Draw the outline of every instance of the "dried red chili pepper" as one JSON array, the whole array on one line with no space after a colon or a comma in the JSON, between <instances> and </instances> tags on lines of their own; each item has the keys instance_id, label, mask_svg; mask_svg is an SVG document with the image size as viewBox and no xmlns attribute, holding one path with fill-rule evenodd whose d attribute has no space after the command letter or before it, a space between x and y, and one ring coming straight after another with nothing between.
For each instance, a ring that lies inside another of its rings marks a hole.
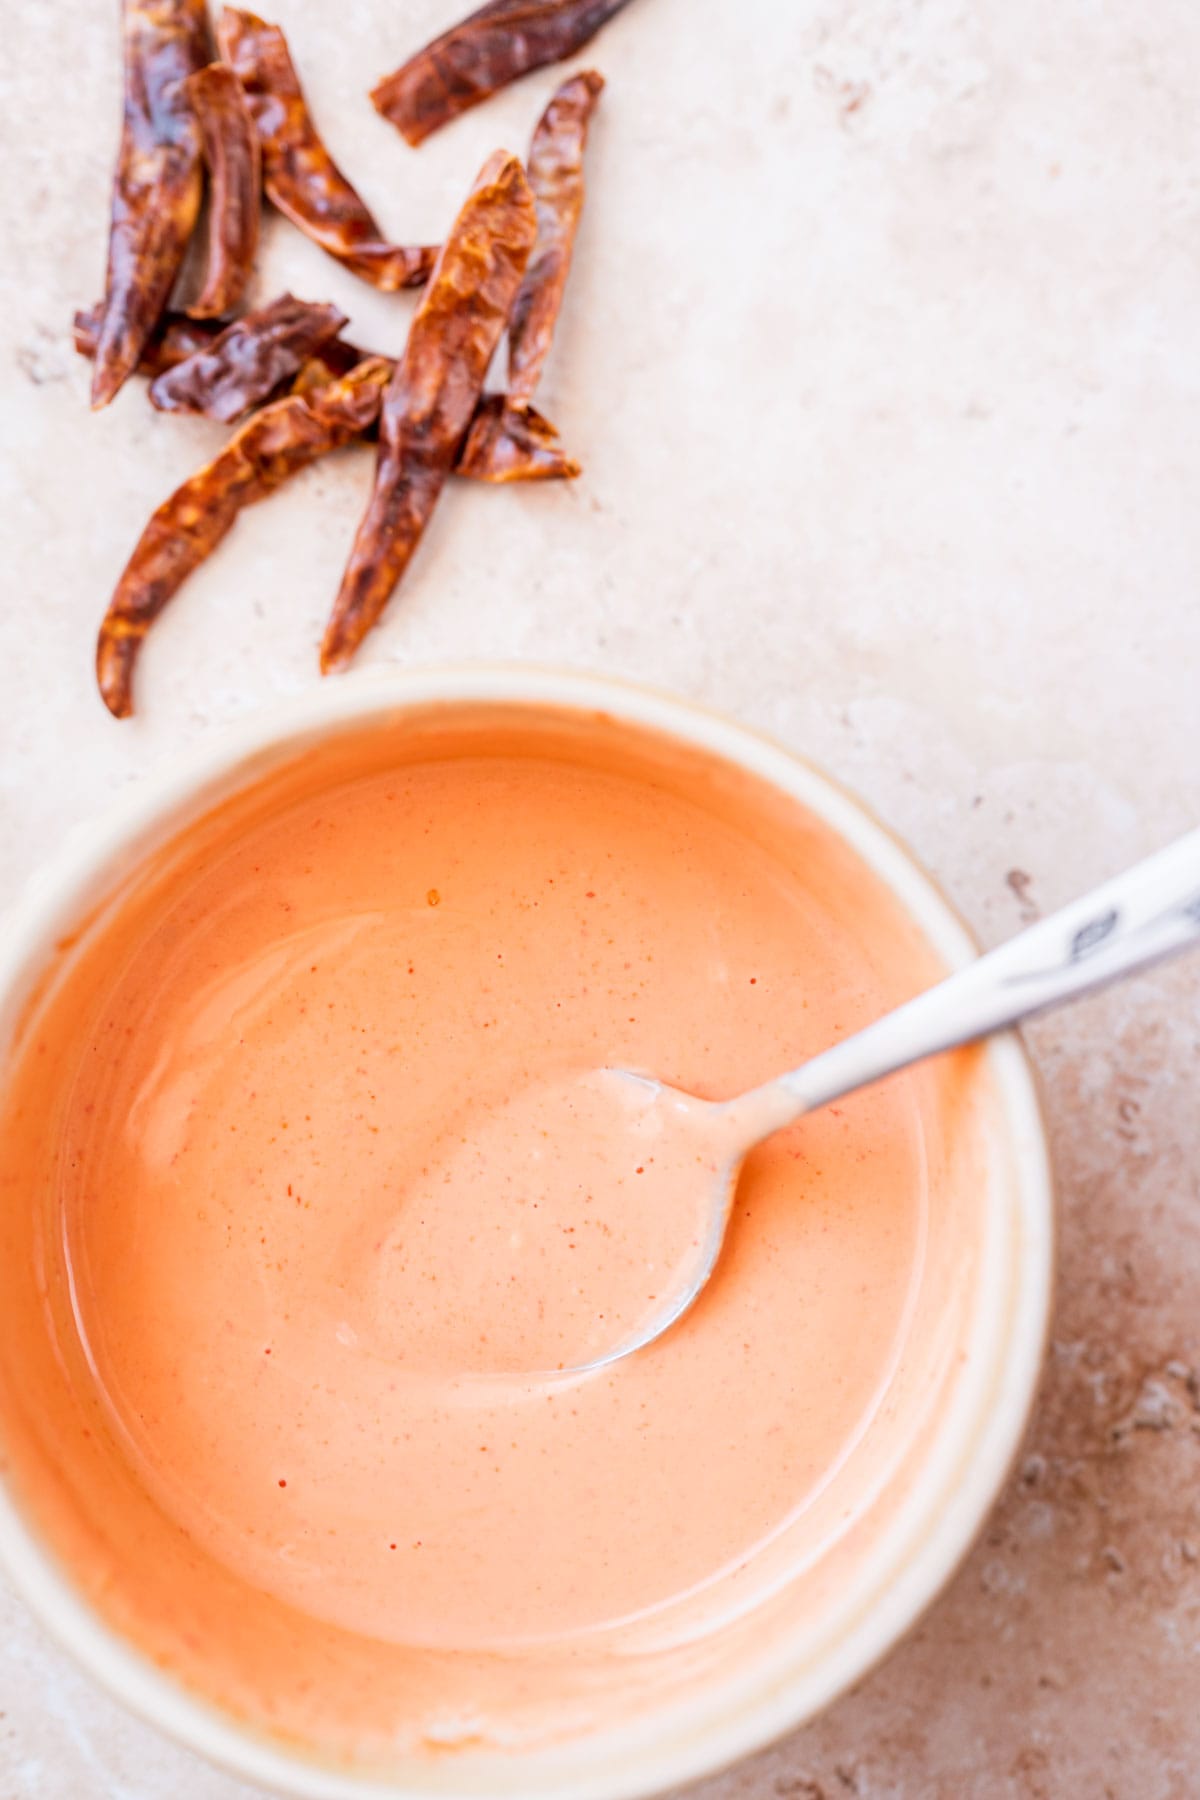
<instances>
[{"instance_id":1,"label":"dried red chili pepper","mask_svg":"<svg viewBox=\"0 0 1200 1800\"><path fill-rule=\"evenodd\" d=\"M601 74L586 70L563 83L552 98L534 132L526 171L537 204L538 236L534 253L515 302L509 326L509 398L515 401L529 401L541 377L562 302L584 199L583 158L590 118L605 84Z\"/></svg>"},{"instance_id":2,"label":"dried red chili pepper","mask_svg":"<svg viewBox=\"0 0 1200 1800\"><path fill-rule=\"evenodd\" d=\"M152 516L118 583L99 631L96 663L98 684L105 704L117 718L132 712L131 686L135 662L148 629L189 574L205 560L228 533L242 508L266 497L298 471L371 427L393 368L385 359L368 359L337 382L305 398L291 395L264 408L243 425L216 458L181 486Z\"/></svg>"},{"instance_id":3,"label":"dried red chili pepper","mask_svg":"<svg viewBox=\"0 0 1200 1800\"><path fill-rule=\"evenodd\" d=\"M490 397L476 414L460 460L458 473L491 482L577 476L580 465L568 458L553 427L530 405L549 351L562 302L584 197L583 158L590 118L605 83L598 73L590 70L570 78L556 91L534 132L526 171L537 206L538 232L536 247L514 303L509 323L509 381L507 398Z\"/></svg>"},{"instance_id":4,"label":"dried red chili pepper","mask_svg":"<svg viewBox=\"0 0 1200 1800\"><path fill-rule=\"evenodd\" d=\"M578 477L582 465L567 455L556 428L527 401L514 407L503 394L489 394L482 398L473 417L469 432L454 471L456 475L493 484Z\"/></svg>"},{"instance_id":5,"label":"dried red chili pepper","mask_svg":"<svg viewBox=\"0 0 1200 1800\"><path fill-rule=\"evenodd\" d=\"M211 63L188 78L183 87L200 129L203 155L209 178L208 247L204 285L198 297L186 310L194 318L223 317L239 309L250 282L258 244L261 207L261 158L259 140L236 74L224 63Z\"/></svg>"},{"instance_id":6,"label":"dried red chili pepper","mask_svg":"<svg viewBox=\"0 0 1200 1800\"><path fill-rule=\"evenodd\" d=\"M326 251L376 287L390 292L425 282L436 257L436 248L399 246L386 243L371 212L334 162L315 129L282 30L249 12L225 6L217 28L221 53L239 79L261 141L265 189L272 203Z\"/></svg>"},{"instance_id":7,"label":"dried red chili pepper","mask_svg":"<svg viewBox=\"0 0 1200 1800\"><path fill-rule=\"evenodd\" d=\"M209 347L224 328L218 321L195 321L181 314L168 312L163 314L144 345L137 368L139 373L153 378L200 350ZM75 312L73 324L74 347L81 356L95 358L104 311L103 303L93 307Z\"/></svg>"},{"instance_id":8,"label":"dried red chili pepper","mask_svg":"<svg viewBox=\"0 0 1200 1800\"><path fill-rule=\"evenodd\" d=\"M157 377L150 387L151 402L158 410L188 412L231 424L251 407L267 399L283 381L289 380L324 342L335 337L348 320L333 304L304 302L286 293L273 302L247 314L223 331L213 343Z\"/></svg>"},{"instance_id":9,"label":"dried red chili pepper","mask_svg":"<svg viewBox=\"0 0 1200 1800\"><path fill-rule=\"evenodd\" d=\"M183 87L184 79L207 62L210 55L205 0L123 0L124 112L120 149L114 179L104 307L92 387L92 406L106 405L136 367L146 343L169 298L197 218L202 190L200 133Z\"/></svg>"},{"instance_id":10,"label":"dried red chili pepper","mask_svg":"<svg viewBox=\"0 0 1200 1800\"><path fill-rule=\"evenodd\" d=\"M166 312L148 341L137 372L153 379L196 353L210 348L227 327L218 321L198 321L179 313ZM316 348L301 367L289 391L302 393L310 386L327 385L329 381L347 373L361 362L374 359L374 353L363 350L339 337L333 337ZM74 317L74 348L83 357L94 358L102 308L97 306L90 309L77 311Z\"/></svg>"},{"instance_id":11,"label":"dried red chili pepper","mask_svg":"<svg viewBox=\"0 0 1200 1800\"><path fill-rule=\"evenodd\" d=\"M322 644L321 666L324 673L346 664L380 613L409 562L462 445L481 392L486 371L509 314L536 239L536 207L519 160L500 150L487 160L452 228L412 322L405 349L386 392L380 419L380 444L373 493L360 526Z\"/></svg>"},{"instance_id":12,"label":"dried red chili pepper","mask_svg":"<svg viewBox=\"0 0 1200 1800\"><path fill-rule=\"evenodd\" d=\"M390 375L396 365L394 359L378 357L355 346L340 337L335 337L320 346L304 361L291 384L289 391L294 394L307 395L328 386L363 361L370 360L386 363Z\"/></svg>"},{"instance_id":13,"label":"dried red chili pepper","mask_svg":"<svg viewBox=\"0 0 1200 1800\"><path fill-rule=\"evenodd\" d=\"M378 111L395 125L414 147L435 131L527 72L574 55L629 0L493 0L427 45L397 71L377 84L370 96Z\"/></svg>"}]
</instances>

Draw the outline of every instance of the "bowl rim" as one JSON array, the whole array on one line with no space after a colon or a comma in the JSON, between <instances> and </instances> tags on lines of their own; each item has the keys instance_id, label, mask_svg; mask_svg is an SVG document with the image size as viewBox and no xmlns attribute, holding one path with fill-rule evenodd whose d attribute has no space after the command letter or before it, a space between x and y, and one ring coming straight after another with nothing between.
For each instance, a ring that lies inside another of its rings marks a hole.
<instances>
[{"instance_id":1,"label":"bowl rim","mask_svg":"<svg viewBox=\"0 0 1200 1800\"><path fill-rule=\"evenodd\" d=\"M769 1666L722 1683L720 1705L707 1690L702 1710L651 1713L603 1753L594 1739L573 1772L548 1766L538 1781L530 1758L511 1757L515 1781L447 1783L448 1764L431 1764L427 1783L337 1769L284 1749L178 1683L111 1628L76 1589L0 1479L0 1563L35 1616L96 1682L132 1712L231 1774L301 1800L444 1800L447 1794L503 1793L540 1800L636 1800L713 1773L802 1725L860 1679L902 1639L951 1578L980 1531L1023 1439L1043 1361L1053 1297L1055 1205L1047 1136L1036 1075L1018 1033L993 1038L984 1051L1005 1110L1021 1227L1007 1308L997 1296L988 1328L993 1353L941 1422L912 1494L884 1535L892 1566L881 1568L879 1590L815 1671L789 1667L790 1638L782 1637ZM75 828L11 908L0 941L0 1035L5 1043L31 971L42 967L65 925L86 916L98 876L121 853L216 785L253 777L255 760L302 738L386 714L443 704L494 703L594 712L704 749L802 802L834 829L877 873L951 968L977 956L979 943L915 855L854 793L791 747L698 702L624 678L535 664L467 661L365 671L260 710L166 760L97 818Z\"/></svg>"}]
</instances>

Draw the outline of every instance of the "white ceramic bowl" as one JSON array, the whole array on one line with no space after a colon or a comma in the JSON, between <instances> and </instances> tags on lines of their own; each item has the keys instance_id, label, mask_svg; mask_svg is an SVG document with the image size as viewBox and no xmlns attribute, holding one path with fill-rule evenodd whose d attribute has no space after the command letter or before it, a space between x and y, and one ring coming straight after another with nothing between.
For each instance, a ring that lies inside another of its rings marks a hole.
<instances>
[{"instance_id":1,"label":"white ceramic bowl","mask_svg":"<svg viewBox=\"0 0 1200 1800\"><path fill-rule=\"evenodd\" d=\"M1053 1247L1052 1184L1034 1079L1020 1041L1012 1034L993 1041L986 1052L1016 1175L990 1209L985 1250L992 1276L982 1288L953 1401L921 1452L919 1475L817 1634L806 1628L774 1641L769 1657L750 1660L692 1706L675 1704L607 1737L531 1762L519 1757L489 1770L450 1759L385 1780L320 1768L251 1734L177 1685L113 1633L76 1591L7 1492L0 1490L0 1555L32 1609L86 1669L131 1709L230 1771L284 1793L319 1800L428 1800L447 1795L507 1795L526 1800L606 1800L651 1794L715 1770L801 1724L859 1679L907 1631L949 1578L979 1530L1020 1442L1037 1381L1051 1298ZM947 902L905 848L838 784L782 747L690 704L613 680L529 668L468 666L362 676L324 686L292 704L221 736L146 783L108 816L77 831L56 862L36 879L0 937L0 1045L5 1043L54 946L75 928L117 873L198 805L225 796L280 746L312 743L342 727L445 701L532 704L596 712L714 754L805 805L841 835L891 890L946 964L959 967L977 948Z\"/></svg>"}]
</instances>

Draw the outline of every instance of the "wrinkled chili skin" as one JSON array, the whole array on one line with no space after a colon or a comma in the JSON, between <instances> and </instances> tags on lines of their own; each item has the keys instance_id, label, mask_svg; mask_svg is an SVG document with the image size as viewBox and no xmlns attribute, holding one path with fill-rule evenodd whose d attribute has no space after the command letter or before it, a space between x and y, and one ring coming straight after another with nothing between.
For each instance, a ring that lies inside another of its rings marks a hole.
<instances>
[{"instance_id":1,"label":"wrinkled chili skin","mask_svg":"<svg viewBox=\"0 0 1200 1800\"><path fill-rule=\"evenodd\" d=\"M528 72L576 54L629 0L493 0L427 45L398 70L378 83L370 97L377 110L400 130L414 147L434 132Z\"/></svg>"},{"instance_id":2,"label":"wrinkled chili skin","mask_svg":"<svg viewBox=\"0 0 1200 1800\"><path fill-rule=\"evenodd\" d=\"M209 177L208 241L205 280L200 294L186 309L191 318L221 318L239 310L252 277L258 244L261 208L261 159L259 139L236 74L224 63L211 63L188 78L183 87L200 131L203 158Z\"/></svg>"},{"instance_id":3,"label":"wrinkled chili skin","mask_svg":"<svg viewBox=\"0 0 1200 1800\"><path fill-rule=\"evenodd\" d=\"M530 400L540 379L561 307L584 197L583 158L590 118L603 88L603 77L593 70L569 78L554 94L535 130L526 169L537 207L538 235L534 253L514 305L509 326L509 398L515 402Z\"/></svg>"},{"instance_id":4,"label":"wrinkled chili skin","mask_svg":"<svg viewBox=\"0 0 1200 1800\"><path fill-rule=\"evenodd\" d=\"M96 674L101 697L113 717L124 718L132 713L132 682L136 660L149 627L185 579L207 557L232 527L252 480L252 464L238 455L231 446L163 503L151 517L113 595L99 633L96 656Z\"/></svg>"},{"instance_id":5,"label":"wrinkled chili skin","mask_svg":"<svg viewBox=\"0 0 1200 1800\"><path fill-rule=\"evenodd\" d=\"M315 242L359 276L386 292L424 283L436 257L436 248L388 245L371 212L329 154L315 128L282 30L249 12L225 6L217 29L222 58L232 67L240 83L261 143L264 184L270 201Z\"/></svg>"},{"instance_id":6,"label":"wrinkled chili skin","mask_svg":"<svg viewBox=\"0 0 1200 1800\"><path fill-rule=\"evenodd\" d=\"M141 374L153 378L200 350L209 347L224 327L219 322L194 320L182 314L167 312L162 315L146 342L136 370ZM84 357L95 358L103 314L103 303L75 312L73 323L73 337L75 350Z\"/></svg>"},{"instance_id":7,"label":"wrinkled chili skin","mask_svg":"<svg viewBox=\"0 0 1200 1800\"><path fill-rule=\"evenodd\" d=\"M227 535L242 508L266 497L299 470L369 429L377 415L392 366L384 359L368 359L339 381L307 399L291 395L263 409L244 424L214 460L183 484L151 517L115 589L99 633L96 660L97 681L104 703L116 718L132 713L132 680L137 657L150 626L187 577Z\"/></svg>"},{"instance_id":8,"label":"wrinkled chili skin","mask_svg":"<svg viewBox=\"0 0 1200 1800\"><path fill-rule=\"evenodd\" d=\"M451 230L411 324L406 346L385 395L380 421L380 441L374 486L323 640L320 665L324 674L345 665L378 617L409 562L448 475L452 472L480 397L487 369L506 322L536 239L536 206L518 158L498 150L485 164Z\"/></svg>"},{"instance_id":9,"label":"wrinkled chili skin","mask_svg":"<svg viewBox=\"0 0 1200 1800\"><path fill-rule=\"evenodd\" d=\"M247 314L223 331L213 343L157 377L150 387L150 400L158 410L190 413L231 424L253 406L266 400L280 384L293 378L304 362L347 323L347 317L331 304L304 302L286 293L274 301Z\"/></svg>"},{"instance_id":10,"label":"wrinkled chili skin","mask_svg":"<svg viewBox=\"0 0 1200 1800\"><path fill-rule=\"evenodd\" d=\"M493 484L571 478L580 474L580 464L566 454L555 426L526 401L514 406L503 394L488 394L480 400L454 471L457 475Z\"/></svg>"},{"instance_id":11,"label":"wrinkled chili skin","mask_svg":"<svg viewBox=\"0 0 1200 1800\"><path fill-rule=\"evenodd\" d=\"M535 249L515 299L509 321L509 382L507 396L486 396L475 415L457 472L489 483L505 483L520 480L571 478L580 474L580 465L565 454L556 430L532 405L561 308L584 197L583 158L590 118L605 82L597 72L587 71L566 80L555 93L535 129L526 170L537 208L538 233Z\"/></svg>"},{"instance_id":12,"label":"wrinkled chili skin","mask_svg":"<svg viewBox=\"0 0 1200 1800\"><path fill-rule=\"evenodd\" d=\"M150 334L167 304L198 215L202 189L200 132L184 89L184 80L210 60L210 49L205 0L123 0L124 111L121 141L114 179L104 307L92 387L92 407L107 405L136 367Z\"/></svg>"},{"instance_id":13,"label":"wrinkled chili skin","mask_svg":"<svg viewBox=\"0 0 1200 1800\"><path fill-rule=\"evenodd\" d=\"M174 367L195 353L209 348L227 327L221 321L197 321L181 313L166 312L150 337L138 367L138 373L153 378ZM291 391L304 393L309 386L324 385L334 378L344 375L362 361L377 360L374 355L337 336L320 345L304 363L291 386ZM98 306L75 312L73 326L74 348L83 357L94 357L102 308Z\"/></svg>"},{"instance_id":14,"label":"wrinkled chili skin","mask_svg":"<svg viewBox=\"0 0 1200 1800\"><path fill-rule=\"evenodd\" d=\"M369 360L387 364L389 377L395 366L394 359L378 357L373 353L364 351L340 337L333 337L320 346L304 361L291 384L289 391L296 394L309 395L345 375L359 363Z\"/></svg>"}]
</instances>

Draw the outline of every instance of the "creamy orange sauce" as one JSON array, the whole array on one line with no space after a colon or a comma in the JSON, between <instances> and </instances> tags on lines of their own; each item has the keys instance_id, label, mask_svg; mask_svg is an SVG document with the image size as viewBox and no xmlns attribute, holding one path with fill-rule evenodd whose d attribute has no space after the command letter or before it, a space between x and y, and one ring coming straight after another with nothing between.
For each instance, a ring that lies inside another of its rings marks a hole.
<instances>
[{"instance_id":1,"label":"creamy orange sauce","mask_svg":"<svg viewBox=\"0 0 1200 1800\"><path fill-rule=\"evenodd\" d=\"M935 972L910 933L893 965L868 946L893 904L869 886L858 915L835 900L846 853L804 814L787 833L750 832L695 779L652 780L610 758L566 753L531 742L345 752L323 786L305 771L266 780L261 801L186 838L80 951L36 1020L10 1088L0 1200L43 1184L41 1254L56 1336L86 1398L62 1407L60 1431L105 1438L106 1581L119 1587L120 1510L151 1505L192 1569L219 1569L230 1593L256 1594L370 1644L464 1655L570 1645L695 1602L792 1529L872 1425L900 1358L922 1259L929 1186L921 1077L903 1076L778 1133L748 1158L722 1263L695 1309L658 1344L611 1368L576 1376L553 1371L599 1352L637 1322L694 1251L710 1166L657 1180L653 1137L611 1133L575 1078L606 1066L641 1069L710 1099L746 1091L857 1027ZM170 1610L151 1581L135 1607L143 1642ZM198 1623L189 1680L220 1656Z\"/></svg>"}]
</instances>

